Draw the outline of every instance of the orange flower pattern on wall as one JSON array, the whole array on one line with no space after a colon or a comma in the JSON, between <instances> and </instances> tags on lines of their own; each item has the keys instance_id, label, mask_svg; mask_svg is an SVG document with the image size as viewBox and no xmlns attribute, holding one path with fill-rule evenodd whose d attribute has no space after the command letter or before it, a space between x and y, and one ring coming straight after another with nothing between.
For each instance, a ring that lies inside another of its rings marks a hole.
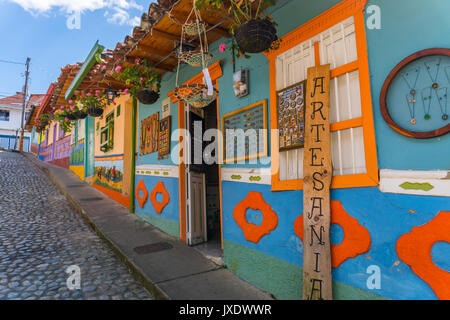
<instances>
[{"instance_id":1,"label":"orange flower pattern on wall","mask_svg":"<svg viewBox=\"0 0 450 320\"><path fill-rule=\"evenodd\" d=\"M161 214L164 208L168 205L170 201L170 197L168 192L163 182L159 181L156 185L154 189L152 191L150 195L150 200L154 207L156 212L159 214ZM157 194L159 194L160 192L163 196L163 198L162 202L158 202L156 198Z\"/></svg>"},{"instance_id":2,"label":"orange flower pattern on wall","mask_svg":"<svg viewBox=\"0 0 450 320\"><path fill-rule=\"evenodd\" d=\"M147 203L148 197L148 191L143 180L141 179L138 184L136 190L136 197L140 207L143 208L144 208L146 201ZM141 190L143 194L141 197Z\"/></svg>"},{"instance_id":3,"label":"orange flower pattern on wall","mask_svg":"<svg viewBox=\"0 0 450 320\"><path fill-rule=\"evenodd\" d=\"M233 210L233 215L234 219L242 230L247 241L258 243L263 236L270 234L271 231L275 230L278 224L278 216L269 204L266 203L261 193L250 191L247 195L245 199L240 202ZM249 223L246 218L246 213L248 209L256 210L260 210L263 218L261 225L258 226L252 223Z\"/></svg>"},{"instance_id":4,"label":"orange flower pattern on wall","mask_svg":"<svg viewBox=\"0 0 450 320\"><path fill-rule=\"evenodd\" d=\"M430 221L424 225L412 228L412 231L401 236L398 240L396 246L397 254L402 261L411 267L412 271L427 283L432 289L438 298L446 300L450 299L450 273L436 266L432 260L431 254L431 250L434 244L441 241L450 242L450 211L441 211Z\"/></svg>"},{"instance_id":5,"label":"orange flower pattern on wall","mask_svg":"<svg viewBox=\"0 0 450 320\"><path fill-rule=\"evenodd\" d=\"M368 251L371 244L371 239L368 230L358 222L359 221L348 214L343 207L340 201L332 200L331 203L331 224L337 224L341 226L344 232L344 240L338 245L331 244L332 258L332 267L337 268L345 261L350 258L353 258ZM302 215L296 219L294 223L294 231L298 237L304 241L303 236L304 232L303 219L303 215Z\"/></svg>"}]
</instances>

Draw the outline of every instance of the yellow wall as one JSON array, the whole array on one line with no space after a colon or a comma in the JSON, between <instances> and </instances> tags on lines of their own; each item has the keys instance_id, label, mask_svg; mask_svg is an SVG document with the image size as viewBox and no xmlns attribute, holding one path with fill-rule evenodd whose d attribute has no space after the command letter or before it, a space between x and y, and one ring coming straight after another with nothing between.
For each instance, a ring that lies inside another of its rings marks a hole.
<instances>
[{"instance_id":1,"label":"yellow wall","mask_svg":"<svg viewBox=\"0 0 450 320\"><path fill-rule=\"evenodd\" d=\"M108 105L104 110L102 119L99 118L95 118L95 156L98 157L119 154L124 154L124 145L125 115L127 102L130 100L129 94L115 99L116 105L112 104ZM100 151L100 134L101 128L105 125L106 117L110 112L114 111L114 144L113 149L107 152ZM121 116L117 117L117 108L120 104L120 115ZM99 129L97 131L97 125Z\"/></svg>"},{"instance_id":2,"label":"yellow wall","mask_svg":"<svg viewBox=\"0 0 450 320\"><path fill-rule=\"evenodd\" d=\"M75 173L81 180L84 180L85 177L84 170L85 169L83 165L79 166L70 166L69 169Z\"/></svg>"}]
</instances>

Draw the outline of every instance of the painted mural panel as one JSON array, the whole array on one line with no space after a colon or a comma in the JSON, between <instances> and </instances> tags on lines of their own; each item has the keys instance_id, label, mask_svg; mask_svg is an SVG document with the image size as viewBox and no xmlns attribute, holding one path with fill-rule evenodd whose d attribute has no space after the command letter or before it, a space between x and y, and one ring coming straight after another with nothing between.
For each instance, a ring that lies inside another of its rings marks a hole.
<instances>
[{"instance_id":1,"label":"painted mural panel","mask_svg":"<svg viewBox=\"0 0 450 320\"><path fill-rule=\"evenodd\" d=\"M95 161L95 170L93 179L92 183L101 187L114 191L122 193L123 185L123 160L115 160L111 161Z\"/></svg>"}]
</instances>

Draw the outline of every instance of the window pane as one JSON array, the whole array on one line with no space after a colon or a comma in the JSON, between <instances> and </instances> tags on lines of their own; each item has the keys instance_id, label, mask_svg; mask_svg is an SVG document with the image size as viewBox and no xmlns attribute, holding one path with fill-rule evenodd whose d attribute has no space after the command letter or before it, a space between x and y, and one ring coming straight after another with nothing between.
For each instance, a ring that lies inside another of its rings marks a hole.
<instances>
[{"instance_id":1,"label":"window pane","mask_svg":"<svg viewBox=\"0 0 450 320\"><path fill-rule=\"evenodd\" d=\"M365 158L364 148L363 129L362 127L349 129L331 133L333 175L344 175L366 173Z\"/></svg>"},{"instance_id":2,"label":"window pane","mask_svg":"<svg viewBox=\"0 0 450 320\"><path fill-rule=\"evenodd\" d=\"M330 118L332 123L360 117L362 116L359 80L359 72L357 69L356 71L343 75L337 78L331 79L330 88Z\"/></svg>"}]
</instances>

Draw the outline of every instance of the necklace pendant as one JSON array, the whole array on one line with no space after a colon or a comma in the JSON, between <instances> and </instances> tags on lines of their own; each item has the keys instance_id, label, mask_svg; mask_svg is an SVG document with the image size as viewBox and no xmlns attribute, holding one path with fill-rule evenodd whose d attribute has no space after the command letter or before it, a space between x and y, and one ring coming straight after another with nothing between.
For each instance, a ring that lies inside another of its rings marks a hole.
<instances>
[{"instance_id":1,"label":"necklace pendant","mask_svg":"<svg viewBox=\"0 0 450 320\"><path fill-rule=\"evenodd\" d=\"M448 119L448 115L447 114L443 114L442 116L442 120L444 120L444 121Z\"/></svg>"},{"instance_id":2,"label":"necklace pendant","mask_svg":"<svg viewBox=\"0 0 450 320\"><path fill-rule=\"evenodd\" d=\"M439 83L433 83L432 87L435 89L437 89L439 87L438 84Z\"/></svg>"},{"instance_id":3,"label":"necklace pendant","mask_svg":"<svg viewBox=\"0 0 450 320\"><path fill-rule=\"evenodd\" d=\"M425 114L424 119L427 120L431 119L431 118L430 114Z\"/></svg>"},{"instance_id":4,"label":"necklace pendant","mask_svg":"<svg viewBox=\"0 0 450 320\"><path fill-rule=\"evenodd\" d=\"M410 123L414 125L415 123L416 125L416 120L415 119L411 119L410 122Z\"/></svg>"},{"instance_id":5,"label":"necklace pendant","mask_svg":"<svg viewBox=\"0 0 450 320\"><path fill-rule=\"evenodd\" d=\"M411 95L415 95L416 92L413 88L410 92Z\"/></svg>"}]
</instances>

